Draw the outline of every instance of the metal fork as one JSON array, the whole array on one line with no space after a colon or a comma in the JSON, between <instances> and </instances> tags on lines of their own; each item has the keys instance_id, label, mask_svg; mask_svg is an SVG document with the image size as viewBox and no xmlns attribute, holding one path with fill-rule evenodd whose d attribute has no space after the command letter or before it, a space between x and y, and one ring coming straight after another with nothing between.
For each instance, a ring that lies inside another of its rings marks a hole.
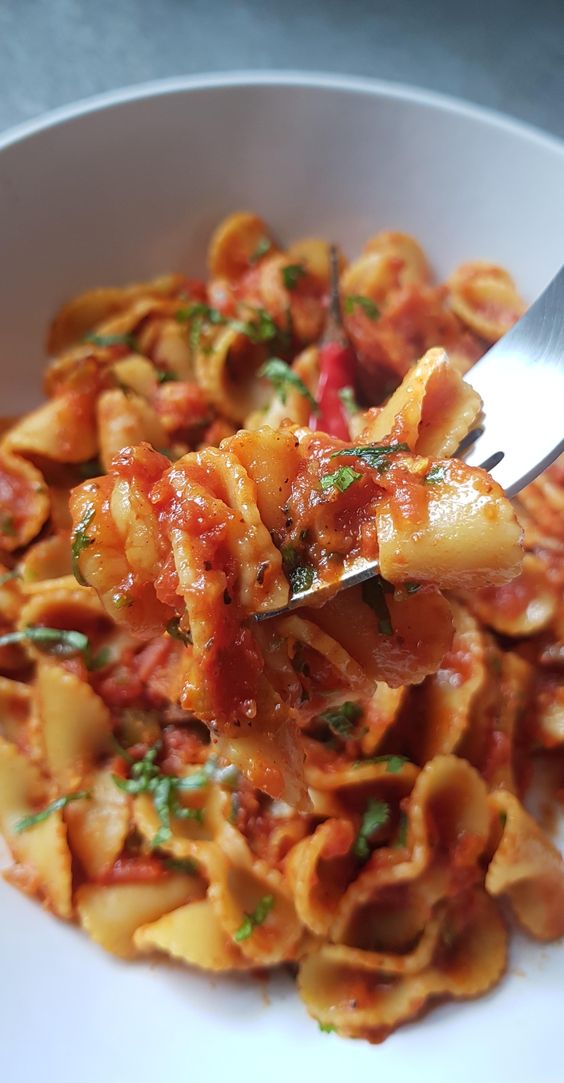
<instances>
[{"instance_id":1,"label":"metal fork","mask_svg":"<svg viewBox=\"0 0 564 1083\"><path fill-rule=\"evenodd\" d=\"M467 436L457 453L469 464L487 469L511 498L530 482L564 450L564 265L540 296L524 315L480 360L465 377L480 395L484 404L484 423ZM256 614L254 619L261 620L282 614L299 606L319 604L325 592L335 590L334 582L331 587L315 584L310 588L293 594L287 606L279 610ZM341 576L338 590L355 586L378 573L378 562L358 558Z\"/></svg>"}]
</instances>

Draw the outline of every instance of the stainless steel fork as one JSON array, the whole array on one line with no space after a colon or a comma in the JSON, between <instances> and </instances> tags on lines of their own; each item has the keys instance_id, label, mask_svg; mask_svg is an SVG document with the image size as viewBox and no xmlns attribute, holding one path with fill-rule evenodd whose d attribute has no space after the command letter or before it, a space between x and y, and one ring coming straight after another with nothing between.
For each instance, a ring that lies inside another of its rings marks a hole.
<instances>
[{"instance_id":1,"label":"stainless steel fork","mask_svg":"<svg viewBox=\"0 0 564 1083\"><path fill-rule=\"evenodd\" d=\"M509 496L513 496L532 480L564 450L564 267L562 267L545 290L514 327L493 346L468 373L466 378L483 399L483 423L469 434L458 452L468 464L488 470ZM341 575L339 589L345 589L363 582L378 573L378 562L359 559ZM258 621L280 614L298 606L319 604L326 587L315 583L311 588L293 594L288 606L275 612L255 614Z\"/></svg>"}]
</instances>

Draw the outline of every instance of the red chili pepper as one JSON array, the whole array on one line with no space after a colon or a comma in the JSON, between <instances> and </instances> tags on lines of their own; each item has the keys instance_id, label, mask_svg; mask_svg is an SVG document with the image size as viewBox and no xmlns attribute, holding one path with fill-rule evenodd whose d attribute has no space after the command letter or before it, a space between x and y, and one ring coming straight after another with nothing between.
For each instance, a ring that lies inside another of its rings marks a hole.
<instances>
[{"instance_id":1,"label":"red chili pepper","mask_svg":"<svg viewBox=\"0 0 564 1083\"><path fill-rule=\"evenodd\" d=\"M314 430L321 430L335 437L348 441L350 436L347 411L338 393L347 387L354 387L356 363L356 358L350 346L344 345L332 340L321 347L319 356L320 376L317 396L319 412L310 418L309 425Z\"/></svg>"},{"instance_id":2,"label":"red chili pepper","mask_svg":"<svg viewBox=\"0 0 564 1083\"><path fill-rule=\"evenodd\" d=\"M348 441L350 436L347 410L338 393L347 387L354 387L357 364L355 354L346 337L343 327L340 304L339 289L339 269L336 248L332 245L330 254L331 260L331 285L328 320L319 354L320 377L317 394L318 412L309 418L309 427L313 430L321 430L333 436Z\"/></svg>"}]
</instances>

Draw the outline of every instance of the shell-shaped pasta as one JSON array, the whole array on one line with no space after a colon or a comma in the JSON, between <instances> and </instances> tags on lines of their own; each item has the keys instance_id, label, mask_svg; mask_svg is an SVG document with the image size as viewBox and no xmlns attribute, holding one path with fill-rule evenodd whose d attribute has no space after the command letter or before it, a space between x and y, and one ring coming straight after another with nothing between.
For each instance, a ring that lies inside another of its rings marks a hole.
<instances>
[{"instance_id":1,"label":"shell-shaped pasta","mask_svg":"<svg viewBox=\"0 0 564 1083\"><path fill-rule=\"evenodd\" d=\"M366 253L377 253L396 260L399 264L398 268L399 278L402 285L409 285L426 284L430 278L430 272L425 255L421 247L411 235L396 231L382 231L367 240L362 251Z\"/></svg>"},{"instance_id":2,"label":"shell-shaped pasta","mask_svg":"<svg viewBox=\"0 0 564 1083\"><path fill-rule=\"evenodd\" d=\"M27 727L31 706L31 690L28 684L0 676L0 736L20 748L26 745Z\"/></svg>"},{"instance_id":3,"label":"shell-shaped pasta","mask_svg":"<svg viewBox=\"0 0 564 1083\"><path fill-rule=\"evenodd\" d=\"M208 251L208 267L212 276L233 281L238 279L249 269L260 250L262 244L268 252L274 245L268 227L260 217L250 212L240 211L230 215L217 226L210 240Z\"/></svg>"},{"instance_id":4,"label":"shell-shaped pasta","mask_svg":"<svg viewBox=\"0 0 564 1083\"><path fill-rule=\"evenodd\" d=\"M16 827L19 820L38 811L41 806L47 803L48 794L46 785L37 768L10 743L0 737L0 828L16 860L32 870L48 904L58 916L68 919L71 915L71 856L66 840L66 832L60 811L54 811L43 821L23 832L17 832Z\"/></svg>"},{"instance_id":5,"label":"shell-shaped pasta","mask_svg":"<svg viewBox=\"0 0 564 1083\"><path fill-rule=\"evenodd\" d=\"M137 353L133 353L117 361L112 366L112 371L120 387L125 390L135 392L136 395L148 400L152 399L159 385L154 365L145 357ZM176 320L174 325L181 330Z\"/></svg>"},{"instance_id":6,"label":"shell-shaped pasta","mask_svg":"<svg viewBox=\"0 0 564 1083\"><path fill-rule=\"evenodd\" d=\"M356 862L349 855L354 839L353 825L349 819L329 819L318 826L314 834L304 839L291 849L286 862L285 871L291 887L294 904L299 918L308 929L321 936L327 934L333 920L341 895L356 870Z\"/></svg>"},{"instance_id":7,"label":"shell-shaped pasta","mask_svg":"<svg viewBox=\"0 0 564 1083\"><path fill-rule=\"evenodd\" d=\"M134 284L124 287L107 287L90 290L77 296L62 306L55 316L50 326L47 341L47 350L50 355L58 354L83 338L87 333L105 321L109 321L140 300L159 299L178 292L184 284L183 275L171 274L162 276L146 283ZM112 324L109 329L105 325L99 330L105 334L122 332L122 328L116 329ZM123 330L130 330L129 326Z\"/></svg>"},{"instance_id":8,"label":"shell-shaped pasta","mask_svg":"<svg viewBox=\"0 0 564 1083\"><path fill-rule=\"evenodd\" d=\"M487 872L485 884L487 891L494 896L505 895L519 921L531 935L540 940L552 940L564 935L564 862L559 852L513 794L500 791L491 797L492 806L503 819L502 836Z\"/></svg>"},{"instance_id":9,"label":"shell-shaped pasta","mask_svg":"<svg viewBox=\"0 0 564 1083\"><path fill-rule=\"evenodd\" d=\"M450 460L441 464L441 478L429 486L425 520L420 522L403 518L392 497L387 506L383 502L376 510L376 517L381 574L390 582L429 580L443 589L457 588L474 589L488 584L506 582L518 573L521 563L521 530L513 510L499 485L484 471L470 468L459 460Z\"/></svg>"},{"instance_id":10,"label":"shell-shaped pasta","mask_svg":"<svg viewBox=\"0 0 564 1083\"><path fill-rule=\"evenodd\" d=\"M312 343L319 339L322 332L325 316L323 297L328 288L328 246L322 243L326 254L322 275L318 277L321 262L316 246L316 241L303 242L301 250L295 246L294 254L290 253L269 256L260 267L258 285L262 304L280 326L289 324L294 338L301 343ZM286 283L285 276L287 267L300 269L300 276L290 288Z\"/></svg>"},{"instance_id":11,"label":"shell-shaped pasta","mask_svg":"<svg viewBox=\"0 0 564 1083\"><path fill-rule=\"evenodd\" d=\"M540 745L548 749L552 749L564 744L564 688L558 678L553 676L540 682L540 686L536 698L534 716L534 728L535 736Z\"/></svg>"},{"instance_id":12,"label":"shell-shaped pasta","mask_svg":"<svg viewBox=\"0 0 564 1083\"><path fill-rule=\"evenodd\" d=\"M95 401L90 393L64 392L27 414L12 428L4 439L4 448L25 455L38 455L58 463L78 463L95 458L98 446L98 438L95 414Z\"/></svg>"},{"instance_id":13,"label":"shell-shaped pasta","mask_svg":"<svg viewBox=\"0 0 564 1083\"><path fill-rule=\"evenodd\" d=\"M9 451L9 438L6 439L4 450L0 451L0 549L11 551L29 543L39 532L49 516L50 506L49 493L41 473L30 463Z\"/></svg>"},{"instance_id":14,"label":"shell-shaped pasta","mask_svg":"<svg viewBox=\"0 0 564 1083\"><path fill-rule=\"evenodd\" d=\"M469 729L473 727L476 717L486 705L491 677L488 662L489 644L479 625L468 612L458 605L453 605L455 631L451 646L443 658L438 670L413 692L410 708L417 723L410 732L410 750L417 763L425 763L438 754L455 752Z\"/></svg>"},{"instance_id":15,"label":"shell-shaped pasta","mask_svg":"<svg viewBox=\"0 0 564 1083\"><path fill-rule=\"evenodd\" d=\"M312 1015L326 1026L334 1026L340 1034L380 1041L399 1025L420 1014L430 999L438 997L469 998L487 992L500 978L506 966L506 930L494 904L483 892L476 890L459 913L454 910L444 918L433 963L413 973L408 972L398 977L392 958L378 971L359 966L357 953L329 946L311 954L301 963L298 980L300 993ZM423 962L433 941L433 926L419 958ZM417 958L417 948L412 954Z\"/></svg>"},{"instance_id":16,"label":"shell-shaped pasta","mask_svg":"<svg viewBox=\"0 0 564 1083\"><path fill-rule=\"evenodd\" d=\"M70 576L72 572L70 536L68 532L59 532L37 542L27 550L19 562L19 567L24 590L32 584L49 582Z\"/></svg>"},{"instance_id":17,"label":"shell-shaped pasta","mask_svg":"<svg viewBox=\"0 0 564 1083\"><path fill-rule=\"evenodd\" d=\"M111 769L101 769L93 772L88 782L90 797L89 801L77 801L68 805L64 813L69 843L72 853L79 861L88 878L96 881L109 871L123 849L129 827L131 798L114 784Z\"/></svg>"},{"instance_id":18,"label":"shell-shaped pasta","mask_svg":"<svg viewBox=\"0 0 564 1083\"><path fill-rule=\"evenodd\" d=\"M533 680L533 670L529 663L518 655L509 652L505 652L500 655L499 673L494 675L498 698L497 709L494 714L494 720L488 728L485 753L481 766L482 774L491 790L500 789L516 792L518 788L517 771L519 755L518 750L523 738L523 723L527 716L527 710L531 695Z\"/></svg>"},{"instance_id":19,"label":"shell-shaped pasta","mask_svg":"<svg viewBox=\"0 0 564 1083\"><path fill-rule=\"evenodd\" d=\"M63 790L76 789L93 769L101 753L108 751L112 730L109 710L101 699L88 684L56 663L42 661L38 666L35 691L38 711L41 722L46 761L50 773Z\"/></svg>"},{"instance_id":20,"label":"shell-shaped pasta","mask_svg":"<svg viewBox=\"0 0 564 1083\"><path fill-rule=\"evenodd\" d=\"M197 380L217 410L227 418L239 424L243 422L246 416L251 412L267 406L271 393L270 385L266 381L257 379L257 372L267 356L263 347L252 343L247 336L231 327L221 328L211 344L200 345L195 358L195 370Z\"/></svg>"},{"instance_id":21,"label":"shell-shaped pasta","mask_svg":"<svg viewBox=\"0 0 564 1083\"><path fill-rule=\"evenodd\" d=\"M307 425L311 412L311 402L298 390L289 384L284 402L280 396L275 395L266 409L254 411L245 420L245 428L252 431L268 426L277 430L285 419L289 419L294 423L301 426ZM298 355L292 364L291 369L300 379L311 395L315 398L319 379L319 348L315 346L309 346Z\"/></svg>"},{"instance_id":22,"label":"shell-shaped pasta","mask_svg":"<svg viewBox=\"0 0 564 1083\"><path fill-rule=\"evenodd\" d=\"M350 264L340 276L340 291L344 300L345 314L347 310L347 298L367 297L381 307L385 306L387 301L401 286L401 269L396 258L387 251L374 251L365 254ZM347 320L347 326L351 320Z\"/></svg>"},{"instance_id":23,"label":"shell-shaped pasta","mask_svg":"<svg viewBox=\"0 0 564 1083\"><path fill-rule=\"evenodd\" d=\"M555 616L558 602L556 591L550 580L546 566L540 559L532 554L525 554L521 571L510 583L487 587L469 594L465 600L479 620L501 634L519 638L534 635L548 626Z\"/></svg>"},{"instance_id":24,"label":"shell-shaped pasta","mask_svg":"<svg viewBox=\"0 0 564 1083\"><path fill-rule=\"evenodd\" d=\"M476 261L462 264L449 279L449 299L452 309L465 325L488 342L494 342L509 330L524 312L525 306L518 293L513 279L503 268L484 261Z\"/></svg>"},{"instance_id":25,"label":"shell-shaped pasta","mask_svg":"<svg viewBox=\"0 0 564 1083\"><path fill-rule=\"evenodd\" d=\"M194 900L201 898L205 891L203 883L195 876L171 874L152 882L102 885L86 884L78 889L76 900L77 913L81 925L92 939L110 953L126 959L132 958L139 952L133 940L136 930L149 923L157 921L163 915Z\"/></svg>"},{"instance_id":26,"label":"shell-shaped pasta","mask_svg":"<svg viewBox=\"0 0 564 1083\"><path fill-rule=\"evenodd\" d=\"M159 416L149 403L139 395L116 389L103 392L97 401L97 418L99 434L100 457L104 470L108 470L114 458L123 448L146 442L157 448L165 448L168 444L168 437Z\"/></svg>"},{"instance_id":27,"label":"shell-shaped pasta","mask_svg":"<svg viewBox=\"0 0 564 1083\"><path fill-rule=\"evenodd\" d=\"M384 407L369 412L370 419L363 433L363 441L381 443L391 435L418 454L439 457L444 457L454 454L462 440L473 427L480 414L482 404L479 396L462 378L459 373L450 363L445 351L436 347L428 351L405 376Z\"/></svg>"},{"instance_id":28,"label":"shell-shaped pasta","mask_svg":"<svg viewBox=\"0 0 564 1083\"><path fill-rule=\"evenodd\" d=\"M208 971L244 970L254 966L254 962L246 957L226 933L209 899L191 902L165 915L155 922L140 927L134 935L134 946L141 951L159 950L181 961Z\"/></svg>"}]
</instances>

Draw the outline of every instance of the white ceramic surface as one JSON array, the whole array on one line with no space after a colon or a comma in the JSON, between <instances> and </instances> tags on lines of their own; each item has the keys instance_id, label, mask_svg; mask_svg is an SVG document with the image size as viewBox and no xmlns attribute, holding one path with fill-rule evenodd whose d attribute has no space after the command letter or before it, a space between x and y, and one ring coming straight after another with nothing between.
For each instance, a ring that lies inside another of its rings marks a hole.
<instances>
[{"instance_id":1,"label":"white ceramic surface","mask_svg":"<svg viewBox=\"0 0 564 1083\"><path fill-rule=\"evenodd\" d=\"M48 317L63 299L87 287L141 278L167 270L202 271L206 239L217 219L234 208L256 208L285 239L316 232L337 239L351 253L370 233L385 227L411 231L422 241L439 275L466 258L489 258L511 267L525 295L532 299L562 262L564 250L564 145L511 121L422 92L360 80L263 74L177 80L117 93L57 113L0 138L0 345L3 415L38 400L43 334ZM282 978L265 987L251 981L210 979L171 965L123 964L102 953L77 930L59 923L4 884L0 884L0 1078L10 1082L146 1083L161 1080L243 1083L376 1078L391 1083L490 1083L561 1083L564 1073L559 1038L564 1006L564 945L542 947L515 942L508 977L491 995L471 1004L442 1006L376 1048L324 1034L309 1020L289 980Z\"/></svg>"}]
</instances>

